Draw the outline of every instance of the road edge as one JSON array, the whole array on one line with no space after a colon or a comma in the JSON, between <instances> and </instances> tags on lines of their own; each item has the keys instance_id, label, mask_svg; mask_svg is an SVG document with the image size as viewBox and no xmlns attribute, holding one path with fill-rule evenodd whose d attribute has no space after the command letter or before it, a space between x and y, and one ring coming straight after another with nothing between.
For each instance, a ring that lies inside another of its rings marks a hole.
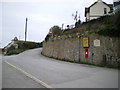
<instances>
[{"instance_id":1,"label":"road edge","mask_svg":"<svg viewBox=\"0 0 120 90\"><path fill-rule=\"evenodd\" d=\"M41 85L42 85L46 88L50 89L51 90L55 90L53 87L47 84L34 76L28 73L20 68L19 68L16 66L6 61L3 61L6 63L19 71L28 77L35 81Z\"/></svg>"}]
</instances>

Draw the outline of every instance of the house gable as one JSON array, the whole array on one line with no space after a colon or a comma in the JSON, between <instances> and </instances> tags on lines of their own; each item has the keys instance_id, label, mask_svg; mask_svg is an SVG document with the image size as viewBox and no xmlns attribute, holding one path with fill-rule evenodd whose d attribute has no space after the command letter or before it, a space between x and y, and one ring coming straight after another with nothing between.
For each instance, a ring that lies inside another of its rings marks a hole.
<instances>
[{"instance_id":1,"label":"house gable","mask_svg":"<svg viewBox=\"0 0 120 90\"><path fill-rule=\"evenodd\" d=\"M108 4L102 1L103 0L99 0L97 1L87 8L85 8L85 14L86 20L96 19L97 18L101 16L106 15L111 11L112 11L113 7L113 4ZM106 13L104 12L106 9Z\"/></svg>"},{"instance_id":2,"label":"house gable","mask_svg":"<svg viewBox=\"0 0 120 90\"><path fill-rule=\"evenodd\" d=\"M99 3L95 3L92 7L91 5L89 12L90 10L90 16L99 16L97 17L108 14L109 10L110 12L110 7L103 2L97 2ZM106 8L106 13L104 13L104 8Z\"/></svg>"}]
</instances>

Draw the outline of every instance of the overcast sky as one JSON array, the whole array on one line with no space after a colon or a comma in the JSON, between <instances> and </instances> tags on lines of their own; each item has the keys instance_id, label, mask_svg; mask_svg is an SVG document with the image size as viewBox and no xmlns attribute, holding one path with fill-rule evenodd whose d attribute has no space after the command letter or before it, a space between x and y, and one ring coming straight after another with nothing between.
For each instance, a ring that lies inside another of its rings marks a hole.
<instances>
[{"instance_id":1,"label":"overcast sky","mask_svg":"<svg viewBox=\"0 0 120 90\"><path fill-rule=\"evenodd\" d=\"M25 21L26 16L28 19L28 27L27 40L30 41L34 41L39 42L43 41L49 30L52 26L57 25L61 27L64 22L64 26L65 25L69 24L70 25L74 24L75 22L72 16L72 14L78 11L78 13L80 13L81 20L84 21L85 17L84 18L84 13L85 7L88 7L96 1L98 0L2 0L0 3L0 36L2 35L2 39L1 41L1 37L0 38L0 43L3 43L0 46L4 47L5 46L16 36L21 40L24 40ZM103 0L107 3L112 4L113 2L113 0Z\"/></svg>"}]
</instances>

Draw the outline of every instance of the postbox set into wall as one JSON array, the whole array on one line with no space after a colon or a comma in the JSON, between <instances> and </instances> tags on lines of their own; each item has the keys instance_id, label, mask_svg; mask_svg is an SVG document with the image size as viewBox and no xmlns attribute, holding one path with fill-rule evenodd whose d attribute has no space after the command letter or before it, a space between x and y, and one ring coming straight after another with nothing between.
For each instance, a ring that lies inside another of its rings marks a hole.
<instances>
[{"instance_id":1,"label":"postbox set into wall","mask_svg":"<svg viewBox=\"0 0 120 90\"><path fill-rule=\"evenodd\" d=\"M88 58L88 48L85 48L85 58Z\"/></svg>"}]
</instances>

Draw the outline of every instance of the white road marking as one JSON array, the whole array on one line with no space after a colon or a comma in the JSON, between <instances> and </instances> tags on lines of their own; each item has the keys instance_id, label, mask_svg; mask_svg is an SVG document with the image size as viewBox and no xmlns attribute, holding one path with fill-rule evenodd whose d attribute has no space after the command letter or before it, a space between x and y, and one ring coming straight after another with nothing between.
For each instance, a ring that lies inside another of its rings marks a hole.
<instances>
[{"instance_id":1,"label":"white road marking","mask_svg":"<svg viewBox=\"0 0 120 90\"><path fill-rule=\"evenodd\" d=\"M4 61L4 62L13 67L24 74L38 83L51 90L55 90L53 87L47 84L34 76L28 73L20 68L19 68L12 64L6 61Z\"/></svg>"}]
</instances>

